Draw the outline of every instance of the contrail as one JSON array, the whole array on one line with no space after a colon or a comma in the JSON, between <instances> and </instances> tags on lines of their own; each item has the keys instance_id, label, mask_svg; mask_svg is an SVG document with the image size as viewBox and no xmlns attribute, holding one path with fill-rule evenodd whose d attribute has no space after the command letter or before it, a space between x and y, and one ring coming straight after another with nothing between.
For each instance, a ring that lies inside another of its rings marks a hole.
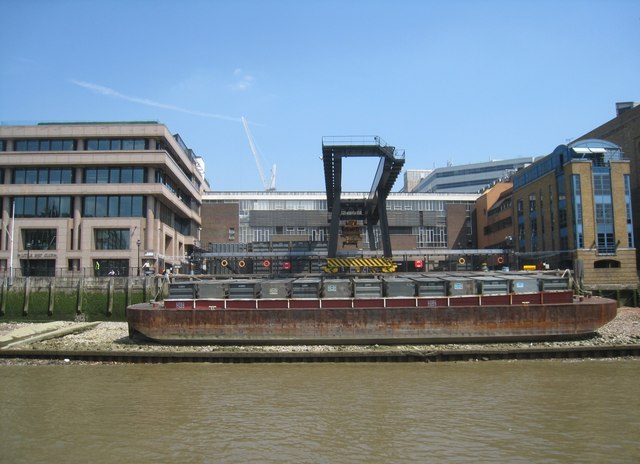
<instances>
[{"instance_id":1,"label":"contrail","mask_svg":"<svg viewBox=\"0 0 640 464\"><path fill-rule=\"evenodd\" d=\"M188 114L205 117L237 122L241 122L241 118L218 114L195 111L179 107L158 102L151 100L123 94L113 89L100 85L88 82L71 79L71 82L76 85L103 95L116 98L153 107L176 111Z\"/></svg>"}]
</instances>

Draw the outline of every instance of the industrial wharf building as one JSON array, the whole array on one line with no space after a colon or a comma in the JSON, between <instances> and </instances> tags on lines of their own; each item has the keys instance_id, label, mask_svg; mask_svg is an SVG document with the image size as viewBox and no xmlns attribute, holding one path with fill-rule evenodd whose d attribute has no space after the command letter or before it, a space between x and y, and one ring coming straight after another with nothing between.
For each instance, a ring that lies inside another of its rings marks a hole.
<instances>
[{"instance_id":1,"label":"industrial wharf building","mask_svg":"<svg viewBox=\"0 0 640 464\"><path fill-rule=\"evenodd\" d=\"M326 256L330 232L330 218L326 192L215 192L206 183L203 161L164 125L152 122L47 124L24 126L0 126L0 187L2 230L0 245L0 274L5 275L105 276L113 269L120 275L136 275L142 271L157 272L170 266L179 273L314 271L319 268L299 267L286 254ZM478 270L484 262L494 269L507 265L514 268L543 260L555 267L575 268L587 278L589 272L603 276L592 282L602 287L609 283L637 286L634 229L638 224L629 210L638 166L621 155L586 158L577 145L562 148L567 172L561 184L551 173L530 177L551 161L545 157L514 174L516 186L511 192L501 192L498 218L502 226L494 242L483 241L486 225L478 226L478 208L495 211L496 203L478 207L481 193L389 192L385 208L394 261L400 262L399 271ZM595 207L608 219L609 206L591 186L596 177L606 186L600 171L606 168L610 171L613 223L590 224ZM550 202L565 194L568 202L576 202L575 175L580 179L582 238L577 234L575 209L551 213ZM339 238L338 253L364 257L375 255L364 227L356 243ZM357 202L369 193L342 192L342 200ZM624 117L638 113L634 107ZM569 221L564 231L559 221ZM373 235L379 240L379 228Z\"/></svg>"},{"instance_id":2,"label":"industrial wharf building","mask_svg":"<svg viewBox=\"0 0 640 464\"><path fill-rule=\"evenodd\" d=\"M326 192L207 192L203 195L201 248L213 258L209 264L221 272L220 262L225 260L230 267L240 261L243 255L255 257L257 262L244 260L243 272L263 271L262 264L266 258L271 265L281 264L269 259L274 253L291 251L313 255L326 254L330 223L327 208ZM415 268L415 261L422 261L425 270L457 268L469 269L473 262L459 258L476 254L474 237L473 212L477 194L392 193L387 196L386 206L390 237L395 258ZM370 252L369 236L363 230L358 244L346 244L343 236L339 240L337 252L357 256L370 256L383 253ZM345 192L341 195L347 200L366 197L369 193ZM376 227L375 234L377 240L380 232ZM309 269L297 269L293 266L292 271Z\"/></svg>"}]
</instances>

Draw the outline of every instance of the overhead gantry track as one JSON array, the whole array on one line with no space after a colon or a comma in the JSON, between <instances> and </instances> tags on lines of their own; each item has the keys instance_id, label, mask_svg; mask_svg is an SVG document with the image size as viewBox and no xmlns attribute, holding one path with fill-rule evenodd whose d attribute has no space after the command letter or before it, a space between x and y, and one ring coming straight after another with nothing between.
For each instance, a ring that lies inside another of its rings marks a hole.
<instances>
[{"instance_id":1,"label":"overhead gantry track","mask_svg":"<svg viewBox=\"0 0 640 464\"><path fill-rule=\"evenodd\" d=\"M370 247L372 251L378 249L374 233L374 226L380 223L380 239L384 257L391 258L392 254L391 244L386 211L386 199L401 171L404 164L404 151L386 144L383 140L376 136L359 136L355 137L323 137L322 144L322 157L324 165L328 212L330 216L330 232L328 252L328 258L336 258L340 224L341 219L347 221L352 220L361 221L366 224ZM379 161L377 170L368 196L361 198L342 199L342 160L347 157L378 157Z\"/></svg>"}]
</instances>

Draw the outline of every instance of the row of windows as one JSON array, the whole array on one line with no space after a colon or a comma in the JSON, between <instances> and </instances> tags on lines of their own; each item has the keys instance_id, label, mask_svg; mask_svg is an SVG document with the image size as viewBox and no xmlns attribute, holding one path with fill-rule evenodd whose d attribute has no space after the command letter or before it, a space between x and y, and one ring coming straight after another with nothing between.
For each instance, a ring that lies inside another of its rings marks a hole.
<instances>
[{"instance_id":1,"label":"row of windows","mask_svg":"<svg viewBox=\"0 0 640 464\"><path fill-rule=\"evenodd\" d=\"M85 196L83 199L83 217L143 217L145 208L145 197L138 195L109 196L103 195L98 196Z\"/></svg>"},{"instance_id":2,"label":"row of windows","mask_svg":"<svg viewBox=\"0 0 640 464\"><path fill-rule=\"evenodd\" d=\"M22 152L23 151L72 151L76 150L76 141L71 139L54 139L50 140L46 139L28 139L26 140L16 140L14 143L14 151Z\"/></svg>"},{"instance_id":3,"label":"row of windows","mask_svg":"<svg viewBox=\"0 0 640 464\"><path fill-rule=\"evenodd\" d=\"M84 183L146 183L145 169L141 167L100 167L98 168L86 168L84 171Z\"/></svg>"},{"instance_id":4,"label":"row of windows","mask_svg":"<svg viewBox=\"0 0 640 464\"><path fill-rule=\"evenodd\" d=\"M31 168L15 168L13 171L13 184L70 184L75 182L75 169L69 168L29 167ZM142 167L100 167L98 168L86 168L84 171L84 183L146 183L146 170Z\"/></svg>"},{"instance_id":5,"label":"row of windows","mask_svg":"<svg viewBox=\"0 0 640 464\"><path fill-rule=\"evenodd\" d=\"M15 168L13 171L13 184L69 184L74 182L74 169L70 168Z\"/></svg>"},{"instance_id":6,"label":"row of windows","mask_svg":"<svg viewBox=\"0 0 640 464\"><path fill-rule=\"evenodd\" d=\"M73 151L77 150L77 142L73 139L23 139L14 141L14 151L22 152L25 151ZM148 139L140 138L134 138L130 139L87 139L85 150L92 151L127 150L145 150L149 148L149 143ZM0 142L0 151L6 151L7 145L5 139Z\"/></svg>"},{"instance_id":7,"label":"row of windows","mask_svg":"<svg viewBox=\"0 0 640 464\"><path fill-rule=\"evenodd\" d=\"M109 229L103 229L95 228L94 232L95 250L126 250L130 249L130 240L131 234L129 228ZM28 250L55 250L57 243L57 229L23 229L22 232L23 249Z\"/></svg>"},{"instance_id":8,"label":"row of windows","mask_svg":"<svg viewBox=\"0 0 640 464\"><path fill-rule=\"evenodd\" d=\"M88 139L86 142L86 150L95 151L122 150L144 150L148 149L149 144L147 139Z\"/></svg>"},{"instance_id":9,"label":"row of windows","mask_svg":"<svg viewBox=\"0 0 640 464\"><path fill-rule=\"evenodd\" d=\"M252 211L289 210L326 211L327 207L327 200L241 200L239 203L240 213L245 215ZM397 211L401 210L412 211L445 211L446 205L463 203L467 205L467 211L474 202L455 200L456 201L436 200L386 200L386 209L389 211ZM215 200L205 202L209 203L227 203L223 200Z\"/></svg>"},{"instance_id":10,"label":"row of windows","mask_svg":"<svg viewBox=\"0 0 640 464\"><path fill-rule=\"evenodd\" d=\"M15 197L15 218L46 217L71 217L71 212L72 196L23 196L21 197Z\"/></svg>"}]
</instances>

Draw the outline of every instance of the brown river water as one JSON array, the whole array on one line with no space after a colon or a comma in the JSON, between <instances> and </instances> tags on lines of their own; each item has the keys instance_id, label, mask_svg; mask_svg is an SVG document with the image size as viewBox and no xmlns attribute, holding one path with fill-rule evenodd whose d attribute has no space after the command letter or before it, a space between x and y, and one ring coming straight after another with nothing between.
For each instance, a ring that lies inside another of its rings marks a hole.
<instances>
[{"instance_id":1,"label":"brown river water","mask_svg":"<svg viewBox=\"0 0 640 464\"><path fill-rule=\"evenodd\" d=\"M0 463L418 463L635 463L640 462L640 359L616 360L477 362L418 364L268 364L230 365L206 364L118 365L91 364L0 366Z\"/></svg>"}]
</instances>

